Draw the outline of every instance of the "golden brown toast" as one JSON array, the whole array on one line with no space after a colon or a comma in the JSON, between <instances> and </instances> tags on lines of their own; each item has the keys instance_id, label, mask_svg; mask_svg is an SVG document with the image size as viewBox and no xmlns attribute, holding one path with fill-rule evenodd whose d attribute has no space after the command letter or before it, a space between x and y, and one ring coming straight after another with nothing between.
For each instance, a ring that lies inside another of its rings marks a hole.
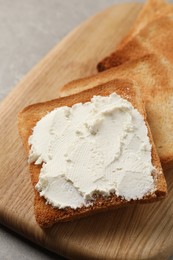
<instances>
[{"instance_id":1,"label":"golden brown toast","mask_svg":"<svg viewBox=\"0 0 173 260\"><path fill-rule=\"evenodd\" d=\"M143 98L145 100L148 119L158 153L163 167L165 168L169 168L173 167L173 136L169 133L173 133L173 115L172 117L173 109L173 82L172 77L173 73L173 69L169 62L164 58L158 57L154 55L148 55L140 59L133 61L90 77L72 82L63 87L61 91L61 95L68 95L82 91L104 83L108 81L113 80L116 78L130 79L135 80L140 87Z\"/></svg>"},{"instance_id":2,"label":"golden brown toast","mask_svg":"<svg viewBox=\"0 0 173 260\"><path fill-rule=\"evenodd\" d=\"M99 212L131 204L153 202L161 199L167 194L167 189L165 180L160 163L147 121L146 120L146 115L144 105L141 99L139 88L132 81L119 79L114 80L98 86L89 90L87 90L77 94L42 103L35 104L27 107L19 114L18 120L19 132L23 142L27 155L29 152L29 148L28 139L32 132L32 129L35 125L42 117L55 108L63 106L71 106L76 103L90 101L93 96L96 95L106 96L114 92L126 99L142 114L148 128L148 133L152 147L152 162L156 170L153 175L156 187L156 191L144 197L140 200L135 200L127 201L124 199L113 194L107 198L100 196L94 202L92 206L75 209L68 208L62 209L54 208L50 205L46 204L44 198L40 196L36 189L34 189L35 193L35 213L36 219L40 226L44 228L49 227L57 222L64 221L69 221ZM33 162L30 166L31 179L34 187L38 181L41 166L35 165ZM81 84L79 80L79 85Z\"/></svg>"},{"instance_id":3,"label":"golden brown toast","mask_svg":"<svg viewBox=\"0 0 173 260\"><path fill-rule=\"evenodd\" d=\"M133 26L132 27L129 31L128 33L121 41L118 45L116 49L117 49L121 48L135 36L139 33L141 29L142 29L148 24L154 20L155 20L163 16L165 16L169 14L173 11L173 9L172 5L167 2L169 1L161 0L147 0L139 14L134 22Z\"/></svg>"},{"instance_id":4,"label":"golden brown toast","mask_svg":"<svg viewBox=\"0 0 173 260\"><path fill-rule=\"evenodd\" d=\"M136 35L127 41L127 39L123 45L118 47L116 51L109 56L104 59L97 65L98 71L103 71L110 68L118 66L126 62L134 60L144 56L148 54L154 54L164 56L171 62L173 62L173 56L172 52L173 44L173 6L169 4L169 8L167 8L167 16L163 16L160 18L151 22L145 27Z\"/></svg>"}]
</instances>

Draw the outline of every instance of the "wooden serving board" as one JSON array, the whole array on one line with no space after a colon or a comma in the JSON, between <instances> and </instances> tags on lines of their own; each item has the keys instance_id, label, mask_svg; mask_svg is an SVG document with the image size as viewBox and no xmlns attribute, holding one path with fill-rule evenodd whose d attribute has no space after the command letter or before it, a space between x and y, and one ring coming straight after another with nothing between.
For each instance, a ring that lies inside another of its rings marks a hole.
<instances>
[{"instance_id":1,"label":"wooden serving board","mask_svg":"<svg viewBox=\"0 0 173 260\"><path fill-rule=\"evenodd\" d=\"M75 30L59 44L38 64L8 96L0 105L0 222L10 228L36 243L68 258L81 259L165 259L173 253L173 172L167 172L166 175L169 191L168 197L162 202L156 204L133 206L97 215L70 223L57 224L53 228L44 231L37 224L34 217L33 204L34 195L27 166L27 159L17 131L17 115L21 108L29 104L54 98L58 96L58 89L70 80L90 75L96 72L96 64L114 49L116 45L129 29L133 21L141 8L141 4L130 4L116 5L91 18Z\"/></svg>"}]
</instances>

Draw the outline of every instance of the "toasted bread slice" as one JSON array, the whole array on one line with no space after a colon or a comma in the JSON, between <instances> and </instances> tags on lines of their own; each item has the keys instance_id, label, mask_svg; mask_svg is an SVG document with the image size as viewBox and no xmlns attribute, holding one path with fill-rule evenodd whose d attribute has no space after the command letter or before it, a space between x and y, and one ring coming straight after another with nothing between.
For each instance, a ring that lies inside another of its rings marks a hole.
<instances>
[{"instance_id":1,"label":"toasted bread slice","mask_svg":"<svg viewBox=\"0 0 173 260\"><path fill-rule=\"evenodd\" d=\"M73 95L42 103L35 104L25 108L19 115L19 132L28 155L30 148L28 144L28 139L32 132L32 129L39 120L48 112L58 107L65 106L71 106L76 103L90 101L93 96L96 95L106 96L114 92L126 99L142 114L148 128L148 133L152 147L152 162L155 168L155 172L153 175L156 189L155 192L151 193L140 200L135 200L127 201L124 199L113 194L107 198L101 196L95 200L92 206L79 208L75 210L68 207L64 209L54 208L50 205L46 204L44 198L40 196L35 188L35 213L36 219L40 226L44 228L49 227L55 223L61 221L66 221L76 219L102 211L123 206L130 204L150 202L159 200L165 196L167 192L167 189L165 180L156 150L146 118L146 114L139 90L132 81L117 79L115 80L104 84L78 94ZM35 165L33 162L30 166L31 179L34 187L38 181L41 166Z\"/></svg>"},{"instance_id":2,"label":"toasted bread slice","mask_svg":"<svg viewBox=\"0 0 173 260\"><path fill-rule=\"evenodd\" d=\"M137 82L141 89L142 94L146 104L146 109L149 121L150 126L159 156L163 167L165 168L169 168L173 167L173 137L169 133L173 132L173 120L172 113L173 105L172 107L173 94L172 81L173 69L168 61L163 58L160 58L154 55L147 55L141 59L133 61L117 67L95 75L88 78L75 81L72 82L63 87L61 91L61 95L68 95L79 92L83 90L88 89L116 78L127 78L135 80Z\"/></svg>"},{"instance_id":3,"label":"toasted bread slice","mask_svg":"<svg viewBox=\"0 0 173 260\"><path fill-rule=\"evenodd\" d=\"M164 0L147 0L139 14L134 22L133 26L132 27L129 31L128 33L121 41L118 45L116 49L120 49L121 48L126 44L135 36L139 33L141 29L142 29L151 22L163 16L165 16L169 14L173 11L173 8L171 4Z\"/></svg>"},{"instance_id":4,"label":"toasted bread slice","mask_svg":"<svg viewBox=\"0 0 173 260\"><path fill-rule=\"evenodd\" d=\"M149 24L137 34L134 38L121 48L118 49L108 57L107 57L97 65L98 71L103 71L110 68L118 66L126 62L138 59L143 56L149 54L155 54L160 56L164 56L166 58L173 64L173 51L172 53L173 45L173 9L171 14L165 17L160 18L154 21Z\"/></svg>"}]
</instances>

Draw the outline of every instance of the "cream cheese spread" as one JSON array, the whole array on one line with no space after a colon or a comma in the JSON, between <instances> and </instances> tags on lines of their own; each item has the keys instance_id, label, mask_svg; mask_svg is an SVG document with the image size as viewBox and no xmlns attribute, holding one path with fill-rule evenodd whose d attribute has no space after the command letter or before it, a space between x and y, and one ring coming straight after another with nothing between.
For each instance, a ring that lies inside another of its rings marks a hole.
<instances>
[{"instance_id":1,"label":"cream cheese spread","mask_svg":"<svg viewBox=\"0 0 173 260\"><path fill-rule=\"evenodd\" d=\"M139 199L155 190L154 180L151 173L154 169L152 163L151 146L146 125L142 116L129 102L114 93L108 96L94 96L90 102L76 104L71 107L66 106L55 109L42 118L33 129L33 132L29 139L30 150L29 159L29 163L42 164L39 180L36 187L41 196L45 197L46 201L56 207L61 208L70 207L75 209L79 207L91 205L97 195L108 196L113 193L127 200L135 199Z\"/></svg>"}]
</instances>

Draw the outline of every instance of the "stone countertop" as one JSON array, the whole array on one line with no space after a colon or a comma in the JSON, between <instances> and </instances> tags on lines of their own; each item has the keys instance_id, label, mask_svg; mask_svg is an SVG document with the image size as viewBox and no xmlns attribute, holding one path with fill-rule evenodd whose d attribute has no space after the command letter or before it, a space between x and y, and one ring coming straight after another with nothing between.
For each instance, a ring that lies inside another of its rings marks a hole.
<instances>
[{"instance_id":1,"label":"stone countertop","mask_svg":"<svg viewBox=\"0 0 173 260\"><path fill-rule=\"evenodd\" d=\"M99 11L109 6L118 2L124 2L126 1L106 0L87 0L83 1L79 0L34 0L0 0L0 29L1 33L0 48L0 100L8 94L11 88L15 86L21 78L51 50L57 43L73 29L89 17Z\"/></svg>"},{"instance_id":2,"label":"stone countertop","mask_svg":"<svg viewBox=\"0 0 173 260\"><path fill-rule=\"evenodd\" d=\"M79 0L50 0L0 0L0 29L1 33L0 48L0 100L2 100L26 73L41 59L70 31L90 16L103 9L115 3L129 2L131 1L105 0L87 0L83 1ZM62 257L58 257L57 255L37 246L31 242L21 237L3 226L0 226L0 260L32 260L38 260L63 259Z\"/></svg>"}]
</instances>

